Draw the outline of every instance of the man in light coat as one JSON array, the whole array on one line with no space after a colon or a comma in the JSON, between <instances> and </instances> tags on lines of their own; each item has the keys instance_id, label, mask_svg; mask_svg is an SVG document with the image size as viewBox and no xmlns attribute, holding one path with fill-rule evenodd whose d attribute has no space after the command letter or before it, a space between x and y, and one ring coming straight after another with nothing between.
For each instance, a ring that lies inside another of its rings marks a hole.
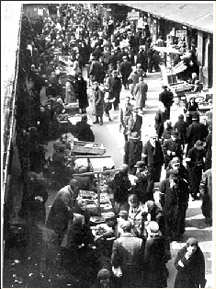
<instances>
[{"instance_id":1,"label":"man in light coat","mask_svg":"<svg viewBox=\"0 0 216 289\"><path fill-rule=\"evenodd\" d=\"M134 93L136 101L136 107L141 113L143 112L143 108L145 108L146 104L148 88L147 82L146 84L143 80L143 76L141 76L140 75L138 84L136 84L134 91Z\"/></svg>"}]
</instances>

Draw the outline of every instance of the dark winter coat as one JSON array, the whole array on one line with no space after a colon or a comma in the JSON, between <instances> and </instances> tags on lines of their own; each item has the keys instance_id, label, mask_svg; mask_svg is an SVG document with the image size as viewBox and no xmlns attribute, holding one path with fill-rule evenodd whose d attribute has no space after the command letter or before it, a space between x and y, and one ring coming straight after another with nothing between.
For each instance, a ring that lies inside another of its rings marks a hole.
<instances>
[{"instance_id":1,"label":"dark winter coat","mask_svg":"<svg viewBox=\"0 0 216 289\"><path fill-rule=\"evenodd\" d=\"M79 108L83 109L84 108L88 107L89 106L87 94L87 84L86 80L83 79L85 78L82 78L77 80L77 97L79 101Z\"/></svg>"},{"instance_id":2,"label":"dark winter coat","mask_svg":"<svg viewBox=\"0 0 216 289\"><path fill-rule=\"evenodd\" d=\"M148 239L147 240L145 245L144 260L145 265L144 266L147 279L146 287L151 288L162 288L167 287L167 272L166 268L167 256L166 241L164 237L162 236L155 236L155 237Z\"/></svg>"},{"instance_id":3,"label":"dark winter coat","mask_svg":"<svg viewBox=\"0 0 216 289\"><path fill-rule=\"evenodd\" d=\"M139 161L141 159L142 149L142 142L141 140L135 141L131 139L125 143L125 148L124 163L129 165L129 167L134 167L134 166L138 160Z\"/></svg>"},{"instance_id":4,"label":"dark winter coat","mask_svg":"<svg viewBox=\"0 0 216 289\"><path fill-rule=\"evenodd\" d=\"M188 144L187 151L189 151L189 149L193 147L197 140L205 141L206 138L208 133L207 127L204 124L197 121L195 121L188 127L186 136L187 138Z\"/></svg>"},{"instance_id":5,"label":"dark winter coat","mask_svg":"<svg viewBox=\"0 0 216 289\"><path fill-rule=\"evenodd\" d=\"M177 273L175 280L174 288L198 288L200 287L204 288L205 282L205 261L204 256L199 246L193 256L187 260L184 258L186 251L186 246L185 246L181 249L180 249L175 260L174 264L178 272ZM181 267L178 263L180 259L184 265L184 267Z\"/></svg>"},{"instance_id":6,"label":"dark winter coat","mask_svg":"<svg viewBox=\"0 0 216 289\"><path fill-rule=\"evenodd\" d=\"M89 124L85 122L81 121L79 122L77 122L75 127L76 133L75 133L77 138L78 138L79 141L94 142L95 138L95 137L92 130L91 129Z\"/></svg>"}]
</instances>

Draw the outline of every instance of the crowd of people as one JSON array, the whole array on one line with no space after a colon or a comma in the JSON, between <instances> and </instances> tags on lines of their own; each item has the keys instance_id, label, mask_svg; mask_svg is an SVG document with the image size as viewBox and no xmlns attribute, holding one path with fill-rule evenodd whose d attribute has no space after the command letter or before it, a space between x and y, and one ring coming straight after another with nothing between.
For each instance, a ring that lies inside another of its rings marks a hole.
<instances>
[{"instance_id":1,"label":"crowd of people","mask_svg":"<svg viewBox=\"0 0 216 289\"><path fill-rule=\"evenodd\" d=\"M66 244L62 253L61 263L68 272L70 267L82 259L82 267L86 260L88 249L96 265L84 271L89 280L84 283L86 287L160 288L167 287L168 270L165 264L171 259L170 242L182 240L185 229L185 220L190 194L194 201L202 197L202 212L210 225L212 218L211 158L212 126L210 122L205 125L201 123L198 108L193 100L186 105L186 117L180 114L178 120L174 125L170 120L170 113L174 100L173 94L165 84L158 98L161 104L155 116L155 130L145 144L141 141L143 122L142 115L147 107L148 86L144 79L153 71L159 71L159 65L165 61L153 48L153 44L160 46L171 45L172 38L165 41L160 37L154 44L147 22L144 29L136 29L127 21L116 21L99 17L96 10L90 11L81 4L61 4L57 14L43 18L31 24L31 37L27 36L28 40L23 70L26 74L17 98L17 144L21 169L21 176L24 185L22 202L19 214L22 218L30 218L32 226L39 224L54 231L56 249L60 250L66 234ZM94 124L103 125L103 116L112 121L110 110L119 111L119 128L125 140L123 166L107 182L106 191L113 194L113 211L104 214L105 224L96 226L94 235L91 228L90 217L85 202L77 199L80 190L97 191L97 180L91 176L81 180L71 176L75 173L90 172L91 166L77 170L72 157L68 163L71 147L66 133L71 132L78 141L95 142L95 137L87 121L87 108L91 104L93 108ZM175 261L177 272L175 287L205 287L205 263L203 254L195 238L189 238L184 248L179 251ZM46 168L44 145L54 140L52 162L52 179L60 181L60 189L55 198L48 216L46 216L45 204L48 197L46 185L41 179L40 173ZM59 116L70 112L70 105L77 104L83 118L74 126L68 124L63 129L58 120ZM62 65L58 55L67 56L71 63L70 69L64 78L61 71ZM192 57L196 65L194 47L182 59L186 61ZM124 88L128 93L124 101L120 101L120 92ZM183 56L186 50L183 39L179 46ZM162 168L166 169L166 178L161 180ZM23 27L29 20L23 16ZM159 188L155 190L155 183L159 183ZM83 70L88 71L85 79ZM190 81L195 83L194 74ZM42 96L46 97L42 104ZM90 96L88 90L89 86L91 90ZM75 287L83 286L77 283Z\"/></svg>"}]
</instances>

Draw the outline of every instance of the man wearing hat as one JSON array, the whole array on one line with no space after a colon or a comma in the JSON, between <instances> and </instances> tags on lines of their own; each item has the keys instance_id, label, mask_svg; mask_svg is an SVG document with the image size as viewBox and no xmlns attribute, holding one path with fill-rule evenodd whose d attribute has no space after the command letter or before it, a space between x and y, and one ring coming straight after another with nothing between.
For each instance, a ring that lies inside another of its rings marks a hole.
<instances>
[{"instance_id":1,"label":"man wearing hat","mask_svg":"<svg viewBox=\"0 0 216 289\"><path fill-rule=\"evenodd\" d=\"M203 254L198 244L198 242L196 238L191 237L187 241L185 246L178 251L174 264L177 270L177 274L175 280L174 288L205 288L206 281L205 276L205 259Z\"/></svg>"},{"instance_id":2,"label":"man wearing hat","mask_svg":"<svg viewBox=\"0 0 216 289\"><path fill-rule=\"evenodd\" d=\"M156 133L152 133L149 137L149 139L143 148L142 158L145 163L147 164L148 168L150 183L153 190L154 184L154 182L158 182L160 181L161 173L162 166L164 162L163 154L160 142L158 140L157 135Z\"/></svg>"},{"instance_id":3,"label":"man wearing hat","mask_svg":"<svg viewBox=\"0 0 216 289\"><path fill-rule=\"evenodd\" d=\"M197 140L205 141L206 138L208 134L208 131L206 125L203 125L205 124L199 122L199 113L194 113L192 117L192 124L188 127L186 135L188 144L187 149L187 154L192 147L193 147Z\"/></svg>"},{"instance_id":4,"label":"man wearing hat","mask_svg":"<svg viewBox=\"0 0 216 289\"><path fill-rule=\"evenodd\" d=\"M185 223L184 225L185 220L186 212L188 205L189 193L189 189L188 184L185 180L181 178L177 169L175 169L170 171L169 177L161 182L160 186L160 190L162 194L161 204L167 230L168 237L172 240L179 240L185 229Z\"/></svg>"},{"instance_id":5,"label":"man wearing hat","mask_svg":"<svg viewBox=\"0 0 216 289\"><path fill-rule=\"evenodd\" d=\"M140 135L137 133L139 132L132 132L130 136L129 137L129 141L127 141L125 142L124 153L123 162L129 166L129 173L134 175L136 170L134 167L137 162L137 161L141 160L142 148L143 144L141 140L140 139Z\"/></svg>"},{"instance_id":6,"label":"man wearing hat","mask_svg":"<svg viewBox=\"0 0 216 289\"><path fill-rule=\"evenodd\" d=\"M131 62L128 61L128 56L126 55L125 54L122 58L122 62L120 62L120 73L122 77L122 83L125 89L129 89L129 83L128 79L132 71L132 67Z\"/></svg>"},{"instance_id":7,"label":"man wearing hat","mask_svg":"<svg viewBox=\"0 0 216 289\"><path fill-rule=\"evenodd\" d=\"M174 97L172 92L169 90L168 89L167 85L162 85L162 87L163 91L159 94L159 101L162 102L165 108L166 112L166 119L170 119L170 109L174 101L173 102L173 97Z\"/></svg>"},{"instance_id":8,"label":"man wearing hat","mask_svg":"<svg viewBox=\"0 0 216 289\"><path fill-rule=\"evenodd\" d=\"M202 176L202 172L204 169L204 162L205 154L204 147L205 149L205 144L202 140L197 140L193 147L194 148L189 149L188 154L186 159L189 176L190 187L191 189L191 194L193 198L194 199L192 200L199 199L200 195L199 188Z\"/></svg>"},{"instance_id":9,"label":"man wearing hat","mask_svg":"<svg viewBox=\"0 0 216 289\"><path fill-rule=\"evenodd\" d=\"M111 259L114 268L120 267L122 271L121 284L121 288L130 288L141 287L142 283L141 276L143 265L143 259L144 247L143 240L134 236L131 231L132 225L130 221L125 221L124 225L122 226L124 231L121 237L115 240L113 244Z\"/></svg>"},{"instance_id":10,"label":"man wearing hat","mask_svg":"<svg viewBox=\"0 0 216 289\"><path fill-rule=\"evenodd\" d=\"M53 230L54 230L57 235L58 239L57 241L59 246L61 245L63 239L65 234L67 231L68 227L69 219L72 219L74 206L75 206L75 202L78 195L79 191L78 181L74 179L71 179L70 183L66 186L59 190L52 205L46 224L46 228L47 227Z\"/></svg>"},{"instance_id":11,"label":"man wearing hat","mask_svg":"<svg viewBox=\"0 0 216 289\"><path fill-rule=\"evenodd\" d=\"M162 149L164 157L165 169L166 169L170 161L174 157L179 157L180 161L182 161L183 155L183 150L181 145L181 141L182 140L178 139L178 132L174 130L172 130L171 134L171 138L165 140L162 146Z\"/></svg>"}]
</instances>

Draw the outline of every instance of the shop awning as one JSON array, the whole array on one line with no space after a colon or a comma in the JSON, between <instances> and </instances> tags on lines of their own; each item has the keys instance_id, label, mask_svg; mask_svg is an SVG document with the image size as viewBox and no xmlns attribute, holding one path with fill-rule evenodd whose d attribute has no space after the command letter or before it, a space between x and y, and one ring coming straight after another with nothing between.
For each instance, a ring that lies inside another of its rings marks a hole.
<instances>
[{"instance_id":1,"label":"shop awning","mask_svg":"<svg viewBox=\"0 0 216 289\"><path fill-rule=\"evenodd\" d=\"M163 18L167 20L176 22L181 24L204 32L213 33L214 27L213 10L215 9L213 1L210 3L200 3L196 2L192 3L180 2L182 3L178 3L171 2L173 3L161 2L156 3L150 2L137 2L131 3L133 2L127 3L126 1L126 5L136 9L138 9L151 14L156 17Z\"/></svg>"}]
</instances>

